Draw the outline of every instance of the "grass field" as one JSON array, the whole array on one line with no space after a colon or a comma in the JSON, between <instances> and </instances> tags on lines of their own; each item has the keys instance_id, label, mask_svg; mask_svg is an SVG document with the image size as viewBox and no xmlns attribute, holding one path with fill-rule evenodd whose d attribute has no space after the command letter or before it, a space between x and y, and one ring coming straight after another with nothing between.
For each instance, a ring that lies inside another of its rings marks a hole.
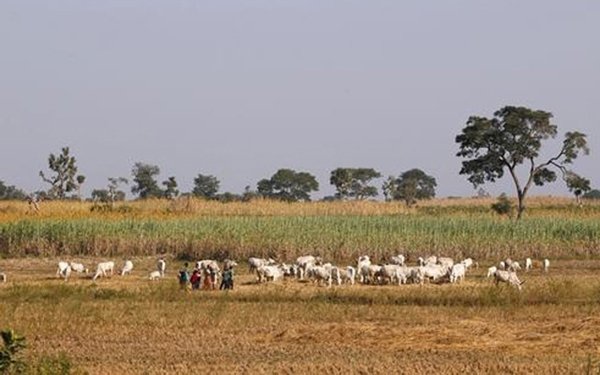
<instances>
[{"instance_id":1,"label":"grass field","mask_svg":"<svg viewBox=\"0 0 600 375\"><path fill-rule=\"evenodd\" d=\"M438 199L410 209L395 203L368 202L304 203L296 204L262 201L226 204L193 200L120 203L113 211L92 211L90 202L44 202L38 214L21 202L0 202L0 270L8 275L9 282L0 284L0 329L11 328L28 339L28 358L64 354L79 370L93 374L147 373L152 374L219 370L226 373L396 373L429 374L537 373L560 374L600 373L600 205L587 203L579 208L568 199L532 198L525 219L518 223L493 215L488 206L493 200ZM408 255L411 263L420 255L435 253L459 258L472 256L482 264L461 285L345 286L330 289L296 281L258 286L246 271L245 260L250 255L276 256L279 261L288 261L303 253L318 254L339 264L355 263L356 256L369 253L377 263L398 252ZM240 263L235 291L182 293L178 288L174 273L185 259L205 258L236 258ZM537 269L520 275L526 282L521 293L507 286L495 287L484 275L486 267L507 256L520 260L527 256L552 259L548 275ZM55 278L57 260L81 260L90 267L104 259L115 260L118 268L126 258L135 261L134 275L91 282L90 277L75 275L66 283ZM166 254L169 266L167 278L155 283L146 279L149 270L154 270L157 254Z\"/></svg>"},{"instance_id":2,"label":"grass field","mask_svg":"<svg viewBox=\"0 0 600 375\"><path fill-rule=\"evenodd\" d=\"M263 373L460 373L585 373L591 367L596 374L600 368L600 261L558 261L547 275L537 269L521 276L526 282L522 294L506 286L495 287L483 277L484 266L474 271L462 285L344 286L330 289L296 281L267 285L255 285L252 276L242 273L237 279L236 289L230 292L202 291L187 293L179 290L174 274L157 283L144 279L154 263L153 258L136 258L134 275L101 280L95 284L87 277L74 277L67 283L54 278L56 259L13 259L0 261L0 267L12 277L7 284L0 284L0 327L12 327L30 340L30 356L65 354L79 369L94 374L123 373L170 373L196 370ZM97 260L82 259L89 264Z\"/></svg>"}]
</instances>

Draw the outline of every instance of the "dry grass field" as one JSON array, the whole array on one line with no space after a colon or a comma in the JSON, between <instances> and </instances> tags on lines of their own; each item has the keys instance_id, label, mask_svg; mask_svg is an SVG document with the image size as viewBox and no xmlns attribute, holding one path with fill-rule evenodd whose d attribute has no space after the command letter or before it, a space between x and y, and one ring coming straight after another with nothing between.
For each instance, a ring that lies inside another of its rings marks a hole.
<instances>
[{"instance_id":1,"label":"dry grass field","mask_svg":"<svg viewBox=\"0 0 600 375\"><path fill-rule=\"evenodd\" d=\"M258 286L241 264L234 291L179 291L174 270L182 263L170 259L167 277L159 282L147 281L147 271L154 268L154 257L133 258L136 266L131 276L115 276L93 283L89 276L75 275L67 283L55 278L56 258L25 258L0 260L0 268L9 274L9 282L0 285L0 327L10 327L29 339L28 356L65 354L80 371L92 374L170 374L180 372L267 373L382 373L439 374L490 373L528 374L532 373L565 374L598 373L600 366L600 261L556 261L546 275L539 268L520 275L526 282L521 293L505 285L496 287L484 277L485 265L473 271L462 285L350 286L327 288L293 280ZM83 258L86 264L93 264L99 259Z\"/></svg>"},{"instance_id":2,"label":"dry grass field","mask_svg":"<svg viewBox=\"0 0 600 375\"><path fill-rule=\"evenodd\" d=\"M410 210L398 203L369 202L289 203L262 201L223 203L195 200L123 202L110 210L98 210L88 202L43 202L38 213L22 202L0 202L0 272L7 272L8 282L0 284L0 329L12 328L29 342L24 355L32 364L40 358L56 358L61 354L82 374L170 374L182 372L262 373L467 374L600 374L600 204L588 202L580 208L567 198L532 198L525 217L519 224L493 214L489 207L493 199L450 199L427 201ZM438 254L460 259L471 255L482 265L470 273L462 285L348 286L328 288L294 280L258 286L244 265L248 256L276 256L278 261L289 261L301 254L317 254L340 265L354 263L358 255L369 254L375 262L383 262L398 251L408 256L411 265L419 255ZM185 259L214 258L222 261L226 256L240 261L235 291L179 291L175 274ZM115 260L119 268L127 258L135 261L133 275L92 281L90 276L73 275L67 283L54 277L58 260L81 260L90 268L103 259ZM487 266L507 256L520 260L529 255L538 260L536 270L520 274L525 283L522 293L506 285L496 286L484 277ZM168 277L156 283L146 279L159 254L168 256ZM551 258L551 272L542 273L538 259Z\"/></svg>"}]
</instances>

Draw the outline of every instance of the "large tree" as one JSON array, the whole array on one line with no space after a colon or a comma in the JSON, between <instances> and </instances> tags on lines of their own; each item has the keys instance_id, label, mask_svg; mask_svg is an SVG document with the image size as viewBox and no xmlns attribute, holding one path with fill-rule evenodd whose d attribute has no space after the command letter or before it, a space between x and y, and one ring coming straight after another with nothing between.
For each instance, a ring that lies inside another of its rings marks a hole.
<instances>
[{"instance_id":1,"label":"large tree","mask_svg":"<svg viewBox=\"0 0 600 375\"><path fill-rule=\"evenodd\" d=\"M138 195L140 199L153 198L159 198L163 196L163 192L159 187L156 178L160 173L160 170L158 166L138 162L133 166L132 173L134 184L131 189L132 193Z\"/></svg>"},{"instance_id":2,"label":"large tree","mask_svg":"<svg viewBox=\"0 0 600 375\"><path fill-rule=\"evenodd\" d=\"M436 179L419 169L415 168L402 173L397 179L393 180L393 186L391 190L391 197L395 200L401 200L405 202L408 207L414 204L419 200L435 198L435 189L437 185Z\"/></svg>"},{"instance_id":3,"label":"large tree","mask_svg":"<svg viewBox=\"0 0 600 375\"><path fill-rule=\"evenodd\" d=\"M115 177L117 178L110 177L108 179L109 183L106 189L96 189L92 191L92 200L107 204L112 208L115 201L121 201L125 200L126 196L125 192L119 189L119 184L128 184L128 179L121 177Z\"/></svg>"},{"instance_id":4,"label":"large tree","mask_svg":"<svg viewBox=\"0 0 600 375\"><path fill-rule=\"evenodd\" d=\"M84 183L85 177L81 175L77 175L78 170L75 157L70 155L69 147L63 147L59 155L50 154L48 160L48 167L53 173L47 176L42 170L39 174L43 181L49 183L51 187L48 192L48 194L51 198L64 199L67 193L78 190L80 184Z\"/></svg>"},{"instance_id":5,"label":"large tree","mask_svg":"<svg viewBox=\"0 0 600 375\"><path fill-rule=\"evenodd\" d=\"M358 200L367 198L377 196L378 192L375 186L370 185L370 183L373 179L381 177L381 174L372 168L338 168L330 172L330 183L336 187L336 198L343 199L353 198Z\"/></svg>"},{"instance_id":6,"label":"large tree","mask_svg":"<svg viewBox=\"0 0 600 375\"><path fill-rule=\"evenodd\" d=\"M543 141L557 137L557 126L551 123L552 114L541 110L533 110L523 107L507 106L494 113L494 118L471 116L462 131L455 139L460 146L457 156L468 159L463 161L460 173L468 176L468 180L476 187L488 182L494 182L504 176L505 171L509 172L516 189L518 202L517 219L521 219L525 206L525 199L530 189L534 184L540 186L556 180L559 171L565 180L568 175L568 168L581 153L588 154L586 135L579 132L566 132L561 149L555 155L539 161ZM520 165L526 169L521 172Z\"/></svg>"},{"instance_id":7,"label":"large tree","mask_svg":"<svg viewBox=\"0 0 600 375\"><path fill-rule=\"evenodd\" d=\"M192 191L192 195L209 199L215 199L216 196L219 189L220 183L218 179L214 176L210 175L197 174L199 175L194 179L194 187Z\"/></svg>"},{"instance_id":8,"label":"large tree","mask_svg":"<svg viewBox=\"0 0 600 375\"><path fill-rule=\"evenodd\" d=\"M260 180L257 184L257 189L259 194L265 197L280 199L286 201L310 201L310 193L318 190L319 184L314 176L306 172L299 172L289 169L280 169L269 179Z\"/></svg>"}]
</instances>

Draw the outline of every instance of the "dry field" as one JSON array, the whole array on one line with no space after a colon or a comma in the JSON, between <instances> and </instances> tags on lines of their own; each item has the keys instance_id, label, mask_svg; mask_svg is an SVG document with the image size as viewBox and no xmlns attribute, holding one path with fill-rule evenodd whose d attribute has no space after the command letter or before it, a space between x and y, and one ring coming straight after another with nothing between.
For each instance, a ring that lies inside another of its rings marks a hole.
<instances>
[{"instance_id":1,"label":"dry field","mask_svg":"<svg viewBox=\"0 0 600 375\"><path fill-rule=\"evenodd\" d=\"M7 272L10 281L0 285L0 328L11 327L29 340L28 356L65 354L79 370L93 374L170 374L179 372L266 373L346 373L475 374L493 373L526 374L534 373L563 374L599 373L600 366L600 260L555 260L548 275L537 269L520 275L526 281L522 294L506 286L495 287L484 276L486 263L470 274L462 285L344 286L330 289L296 281L257 286L241 265L235 288L232 292L204 291L186 293L178 289L174 270L182 263L170 259L167 278L159 282L151 282L145 278L156 260L151 257L133 258L136 266L131 276L102 279L94 284L88 277L76 275L66 283L54 278L56 259L46 258L0 259L0 270ZM94 264L99 259L81 258L88 265ZM118 267L123 258L116 258Z\"/></svg>"}]
</instances>

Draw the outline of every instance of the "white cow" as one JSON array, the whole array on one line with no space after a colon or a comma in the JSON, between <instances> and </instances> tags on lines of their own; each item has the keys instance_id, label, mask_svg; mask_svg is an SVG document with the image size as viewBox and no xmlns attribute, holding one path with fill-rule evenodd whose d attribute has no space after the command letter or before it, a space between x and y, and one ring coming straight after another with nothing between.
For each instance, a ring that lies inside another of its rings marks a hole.
<instances>
[{"instance_id":1,"label":"white cow","mask_svg":"<svg viewBox=\"0 0 600 375\"><path fill-rule=\"evenodd\" d=\"M105 262L102 262L98 263L97 267L96 272L92 280L95 281L98 277L103 276L101 277L106 277L109 272L111 277L112 276L114 271L114 265L115 265L113 261L109 261Z\"/></svg>"},{"instance_id":2,"label":"white cow","mask_svg":"<svg viewBox=\"0 0 600 375\"><path fill-rule=\"evenodd\" d=\"M460 262L466 266L464 267L468 270L474 263L473 259L471 258L467 258Z\"/></svg>"},{"instance_id":3,"label":"white cow","mask_svg":"<svg viewBox=\"0 0 600 375\"><path fill-rule=\"evenodd\" d=\"M544 272L547 272L549 268L550 264L550 262L546 257L543 261L543 268Z\"/></svg>"},{"instance_id":4,"label":"white cow","mask_svg":"<svg viewBox=\"0 0 600 375\"><path fill-rule=\"evenodd\" d=\"M439 261L438 260L437 256L432 255L426 258L419 257L417 262L419 266L424 266L430 264L435 264Z\"/></svg>"},{"instance_id":5,"label":"white cow","mask_svg":"<svg viewBox=\"0 0 600 375\"><path fill-rule=\"evenodd\" d=\"M520 266L519 262L515 261L514 260L508 268L509 271L513 271L514 272L519 271L521 270L521 266Z\"/></svg>"},{"instance_id":6,"label":"white cow","mask_svg":"<svg viewBox=\"0 0 600 375\"><path fill-rule=\"evenodd\" d=\"M500 270L505 270L506 268L506 263L504 261L500 261L497 268Z\"/></svg>"},{"instance_id":7,"label":"white cow","mask_svg":"<svg viewBox=\"0 0 600 375\"><path fill-rule=\"evenodd\" d=\"M312 266L307 270L306 275L308 278L312 278L316 281L319 286L322 282L326 283L328 287L332 286L333 277L332 276L332 272L333 266L329 265L324 265L320 266Z\"/></svg>"},{"instance_id":8,"label":"white cow","mask_svg":"<svg viewBox=\"0 0 600 375\"><path fill-rule=\"evenodd\" d=\"M450 270L454 264L454 260L452 258L446 257L439 257L437 260L437 264L438 264L447 268L446 269Z\"/></svg>"},{"instance_id":9,"label":"white cow","mask_svg":"<svg viewBox=\"0 0 600 375\"><path fill-rule=\"evenodd\" d=\"M532 269L532 265L533 265L531 258L526 258L525 263L525 270L528 271Z\"/></svg>"},{"instance_id":10,"label":"white cow","mask_svg":"<svg viewBox=\"0 0 600 375\"><path fill-rule=\"evenodd\" d=\"M70 265L71 269L76 272L79 273L86 273L86 274L90 271L81 263L71 262Z\"/></svg>"},{"instance_id":11,"label":"white cow","mask_svg":"<svg viewBox=\"0 0 600 375\"><path fill-rule=\"evenodd\" d=\"M520 292L522 288L521 285L525 282L519 280L516 273L514 272L502 270L498 270L494 273L494 278L496 286L497 285L501 282L507 283L512 285L518 288Z\"/></svg>"},{"instance_id":12,"label":"white cow","mask_svg":"<svg viewBox=\"0 0 600 375\"><path fill-rule=\"evenodd\" d=\"M487 275L486 277L488 278L494 276L494 273L498 270L496 266L492 266L488 268Z\"/></svg>"},{"instance_id":13,"label":"white cow","mask_svg":"<svg viewBox=\"0 0 600 375\"><path fill-rule=\"evenodd\" d=\"M436 281L448 275L448 268L445 266L437 264L428 264L425 266L421 267L422 272L424 277L430 279L435 282Z\"/></svg>"},{"instance_id":14,"label":"white cow","mask_svg":"<svg viewBox=\"0 0 600 375\"><path fill-rule=\"evenodd\" d=\"M353 266L349 266L345 269L341 269L337 267L332 267L331 274L332 272L332 277L333 281L340 285L345 282L354 285L356 276L356 270Z\"/></svg>"},{"instance_id":15,"label":"white cow","mask_svg":"<svg viewBox=\"0 0 600 375\"><path fill-rule=\"evenodd\" d=\"M307 272L308 269L313 266L319 265L322 263L322 259L320 257L316 257L311 255L306 255L308 256L302 256L298 257L296 261L296 265L298 266L299 274L299 278L302 280Z\"/></svg>"},{"instance_id":16,"label":"white cow","mask_svg":"<svg viewBox=\"0 0 600 375\"><path fill-rule=\"evenodd\" d=\"M160 277L164 277L166 269L166 261L163 259L165 258L159 258L159 260L157 262L157 269L160 275Z\"/></svg>"},{"instance_id":17,"label":"white cow","mask_svg":"<svg viewBox=\"0 0 600 375\"><path fill-rule=\"evenodd\" d=\"M464 279L466 272L466 267L463 263L460 263L453 265L450 271L450 283L453 283L464 280Z\"/></svg>"},{"instance_id":18,"label":"white cow","mask_svg":"<svg viewBox=\"0 0 600 375\"><path fill-rule=\"evenodd\" d=\"M265 265L260 267L256 270L258 277L258 282L275 281L279 280L283 278L283 271L279 266L275 265Z\"/></svg>"},{"instance_id":19,"label":"white cow","mask_svg":"<svg viewBox=\"0 0 600 375\"><path fill-rule=\"evenodd\" d=\"M56 277L60 277L64 278L65 281L68 280L72 270L68 262L60 261L58 264L58 268L57 270Z\"/></svg>"},{"instance_id":20,"label":"white cow","mask_svg":"<svg viewBox=\"0 0 600 375\"><path fill-rule=\"evenodd\" d=\"M396 255L398 256L392 256L390 259L390 263L402 266L405 264L405 259L404 255L400 254Z\"/></svg>"},{"instance_id":21,"label":"white cow","mask_svg":"<svg viewBox=\"0 0 600 375\"><path fill-rule=\"evenodd\" d=\"M160 271L156 270L158 271L152 271L149 276L149 279L153 281L156 281L163 277Z\"/></svg>"},{"instance_id":22,"label":"white cow","mask_svg":"<svg viewBox=\"0 0 600 375\"><path fill-rule=\"evenodd\" d=\"M276 262L272 259L271 258L267 259L254 257L250 257L248 260L249 268L249 272L252 273L256 272L256 270L260 267L267 265L274 265Z\"/></svg>"},{"instance_id":23,"label":"white cow","mask_svg":"<svg viewBox=\"0 0 600 375\"><path fill-rule=\"evenodd\" d=\"M133 264L131 260L126 260L123 267L122 268L121 272L121 276L123 276L127 274L130 274L133 269Z\"/></svg>"},{"instance_id":24,"label":"white cow","mask_svg":"<svg viewBox=\"0 0 600 375\"><path fill-rule=\"evenodd\" d=\"M357 272L359 277L359 281L360 283L364 283L366 282L368 278L369 268L371 266L371 262L369 256L367 255L363 255L358 258L357 267Z\"/></svg>"}]
</instances>

